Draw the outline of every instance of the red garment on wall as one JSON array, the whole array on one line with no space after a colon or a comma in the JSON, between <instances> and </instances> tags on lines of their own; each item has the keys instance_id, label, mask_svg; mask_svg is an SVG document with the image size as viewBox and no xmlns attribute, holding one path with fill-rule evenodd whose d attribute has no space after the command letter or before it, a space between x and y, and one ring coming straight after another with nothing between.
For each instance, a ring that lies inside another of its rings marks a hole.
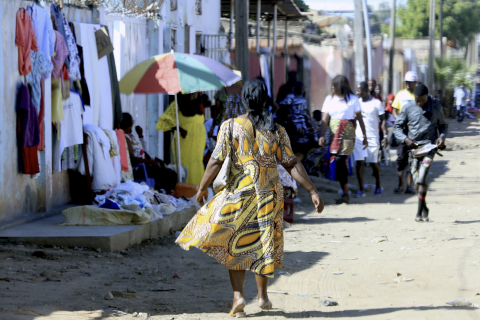
<instances>
[{"instance_id":1,"label":"red garment on wall","mask_svg":"<svg viewBox=\"0 0 480 320\"><path fill-rule=\"evenodd\" d=\"M30 73L32 69L31 56L31 50L38 51L37 43L33 27L31 18L24 8L20 8L16 16L16 44L18 47L18 53L19 69L20 75L26 75Z\"/></svg>"}]
</instances>

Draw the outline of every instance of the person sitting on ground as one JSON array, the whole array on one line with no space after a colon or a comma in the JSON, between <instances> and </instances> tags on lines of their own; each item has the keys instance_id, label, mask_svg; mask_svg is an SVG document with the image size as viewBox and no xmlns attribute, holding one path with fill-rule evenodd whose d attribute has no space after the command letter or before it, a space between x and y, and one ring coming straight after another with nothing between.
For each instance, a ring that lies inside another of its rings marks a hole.
<instances>
[{"instance_id":1,"label":"person sitting on ground","mask_svg":"<svg viewBox=\"0 0 480 320\"><path fill-rule=\"evenodd\" d=\"M362 132L359 125L356 129L356 135L354 151L354 157L356 161L356 170L359 186L359 190L356 195L360 197L365 197L364 180L364 174L365 160L372 167L374 176L376 181L376 186L374 194L382 194L380 174L380 168L378 162L380 146L379 145L380 137L378 128L378 124L381 123L381 128L383 132L383 138L381 143L385 148L388 142L385 116L382 103L378 100L371 97L368 86L366 82L361 82L357 88L357 94L360 99L362 114L365 125L368 143L366 150L361 142L362 138Z\"/></svg>"},{"instance_id":2,"label":"person sitting on ground","mask_svg":"<svg viewBox=\"0 0 480 320\"><path fill-rule=\"evenodd\" d=\"M348 180L348 169L347 165L348 157L354 152L356 119L361 127L364 149L368 148L368 142L365 127L361 113L361 106L359 100L353 93L347 77L343 75L337 75L332 82L332 94L326 97L322 110L323 114L322 120L325 124L329 124L333 137L330 149L331 158L329 163L336 162L336 171L335 178L339 182L343 192L342 197L336 201L337 204L350 203ZM325 147L325 138L326 126L324 126L320 137L318 143L321 147Z\"/></svg>"},{"instance_id":3,"label":"person sitting on ground","mask_svg":"<svg viewBox=\"0 0 480 320\"><path fill-rule=\"evenodd\" d=\"M428 95L428 88L424 85L419 83L414 89L415 101L411 102L404 106L394 125L394 134L398 140L404 142L409 149L409 158L411 171L415 184L418 195L418 207L415 220L418 222L429 222L429 210L426 204L426 197L428 186L427 181L434 157L437 151L436 149L432 150L427 154L414 157L413 150L427 144L435 144L440 150L445 148L445 140L448 133L448 125L444 116L442 107L439 101ZM408 129L405 135L404 126Z\"/></svg>"},{"instance_id":4,"label":"person sitting on ground","mask_svg":"<svg viewBox=\"0 0 480 320\"><path fill-rule=\"evenodd\" d=\"M165 162L156 157L154 159L145 152L141 141L133 134L132 130L134 123L133 117L128 113L124 113L119 127L124 131L126 139L129 154L133 166L143 163L145 164L147 175L151 178L155 179L156 182L155 189L159 190L163 189L170 195L173 191L177 182L177 177L176 173L165 166ZM143 139L143 129L137 125L136 131L141 135L140 139Z\"/></svg>"}]
</instances>

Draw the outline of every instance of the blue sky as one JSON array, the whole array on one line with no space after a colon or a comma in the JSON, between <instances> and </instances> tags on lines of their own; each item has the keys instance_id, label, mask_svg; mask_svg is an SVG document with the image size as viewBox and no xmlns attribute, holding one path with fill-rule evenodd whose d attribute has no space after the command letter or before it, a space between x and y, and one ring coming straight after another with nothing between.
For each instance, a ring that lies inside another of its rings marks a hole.
<instances>
[{"instance_id":1,"label":"blue sky","mask_svg":"<svg viewBox=\"0 0 480 320\"><path fill-rule=\"evenodd\" d=\"M320 10L323 8L322 7L335 5L333 6L352 6L353 4L353 0L305 0L305 1L312 9L316 10ZM378 5L379 4L383 2L387 2L391 3L391 0L368 0L368 4L374 6L376 9ZM404 1L401 0L397 0L397 5L402 2Z\"/></svg>"}]
</instances>

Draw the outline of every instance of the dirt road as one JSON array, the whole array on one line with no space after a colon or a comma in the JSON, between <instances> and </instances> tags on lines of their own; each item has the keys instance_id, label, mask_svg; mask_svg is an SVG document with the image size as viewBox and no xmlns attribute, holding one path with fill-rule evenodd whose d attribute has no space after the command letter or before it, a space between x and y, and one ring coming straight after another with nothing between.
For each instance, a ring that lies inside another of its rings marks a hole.
<instances>
[{"instance_id":1,"label":"dirt road","mask_svg":"<svg viewBox=\"0 0 480 320\"><path fill-rule=\"evenodd\" d=\"M295 222L285 227L285 268L278 271L269 288L280 293L270 293L275 310L262 313L255 305L256 289L253 274L247 273L246 295L249 301L246 311L249 318L324 318L399 319L480 319L480 311L475 308L456 308L445 303L462 297L480 303L480 166L480 121L468 120L461 124L451 122L452 137L443 158L437 157L432 168L431 189L427 197L432 223L415 223L414 218L417 206L417 197L391 194L396 182L394 166L381 168L385 195L355 199L352 205L334 206L337 193L321 192L327 205L322 215L315 214L307 193L300 193L301 203L295 203ZM17 320L118 319L228 319L231 291L226 270L212 259L197 250L186 252L173 245L173 237L151 240L122 253L109 254L93 250L79 251L72 248L41 248L25 244L2 242L0 250L0 319ZM319 190L337 188L337 184L316 180ZM322 306L321 300L335 300L339 306ZM113 300L104 300L108 291L114 294ZM367 183L374 183L368 168ZM354 177L350 183L357 184Z\"/></svg>"}]
</instances>

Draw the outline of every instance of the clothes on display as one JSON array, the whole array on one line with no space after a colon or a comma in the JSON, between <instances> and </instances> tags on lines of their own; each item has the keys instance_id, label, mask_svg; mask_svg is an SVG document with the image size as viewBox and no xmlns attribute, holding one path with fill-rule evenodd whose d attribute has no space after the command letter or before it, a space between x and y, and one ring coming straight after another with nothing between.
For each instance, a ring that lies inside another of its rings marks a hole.
<instances>
[{"instance_id":1,"label":"clothes on display","mask_svg":"<svg viewBox=\"0 0 480 320\"><path fill-rule=\"evenodd\" d=\"M56 39L51 18L51 13L44 8L35 3L26 9L30 16L32 21L32 24L35 34L39 51L43 53L44 56L50 59L54 54L55 41ZM45 79L50 77L50 72L42 72L42 78Z\"/></svg>"},{"instance_id":2,"label":"clothes on display","mask_svg":"<svg viewBox=\"0 0 480 320\"><path fill-rule=\"evenodd\" d=\"M118 79L116 65L113 49L107 56L109 67L111 90L112 97L113 115L113 127L114 129L118 128L123 116L123 114L120 93ZM103 28L109 35L108 26L102 26L102 30Z\"/></svg>"},{"instance_id":3,"label":"clothes on display","mask_svg":"<svg viewBox=\"0 0 480 320\"><path fill-rule=\"evenodd\" d=\"M114 51L114 49L111 41L109 36L104 27L100 28L102 29L96 31L95 33L97 48L98 55L98 59L100 59Z\"/></svg>"},{"instance_id":4,"label":"clothes on display","mask_svg":"<svg viewBox=\"0 0 480 320\"><path fill-rule=\"evenodd\" d=\"M36 52L32 50L31 54L32 66L32 70L26 77L27 83L31 85L32 89L31 95L32 97L33 103L38 113L40 108L41 92L41 87L40 82L42 79L42 74L51 73L53 69L53 65L49 58L41 51Z\"/></svg>"},{"instance_id":5,"label":"clothes on display","mask_svg":"<svg viewBox=\"0 0 480 320\"><path fill-rule=\"evenodd\" d=\"M81 63L75 38L71 29L64 15L63 18L63 23L65 31L65 41L67 45L69 53L68 68L69 76L72 81L76 81L81 79L80 69L80 63Z\"/></svg>"},{"instance_id":6,"label":"clothes on display","mask_svg":"<svg viewBox=\"0 0 480 320\"><path fill-rule=\"evenodd\" d=\"M54 18L57 29L56 31L60 33L64 40L65 38L66 40L66 35L64 23L63 21L64 19L63 12L62 14L61 9L54 1L50 7L52 19ZM69 64L69 58L67 54L66 61L67 67ZM57 36L57 40L58 42L58 38ZM55 51L56 53L56 48Z\"/></svg>"},{"instance_id":7,"label":"clothes on display","mask_svg":"<svg viewBox=\"0 0 480 320\"><path fill-rule=\"evenodd\" d=\"M21 84L19 90L18 96L17 115L18 122L17 129L17 135L19 143L19 158L21 159L20 166L20 172L24 174L36 174L40 172L39 167L37 151L37 146L40 140L39 135L37 114L32 102L28 88L25 84Z\"/></svg>"},{"instance_id":8,"label":"clothes on display","mask_svg":"<svg viewBox=\"0 0 480 320\"><path fill-rule=\"evenodd\" d=\"M38 51L37 41L35 35L33 28L32 22L30 16L24 8L20 8L17 14L16 21L16 44L18 47L18 53L19 69L20 75L26 75L30 73L32 69L31 55L31 51Z\"/></svg>"}]
</instances>

